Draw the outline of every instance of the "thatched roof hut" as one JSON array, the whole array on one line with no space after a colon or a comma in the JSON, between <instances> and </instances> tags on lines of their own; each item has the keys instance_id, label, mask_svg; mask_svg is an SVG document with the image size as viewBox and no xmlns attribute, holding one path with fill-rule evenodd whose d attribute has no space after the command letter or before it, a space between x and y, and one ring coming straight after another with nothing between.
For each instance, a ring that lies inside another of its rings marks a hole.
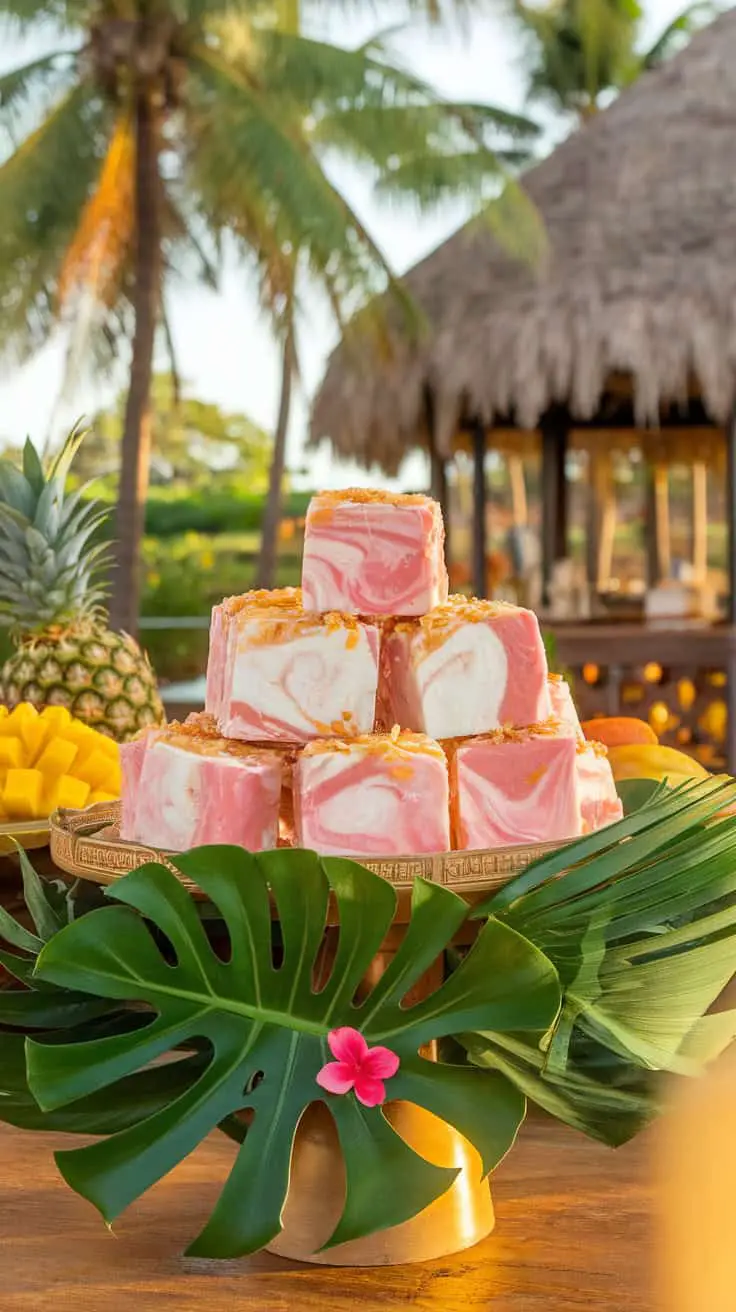
<instances>
[{"instance_id":1,"label":"thatched roof hut","mask_svg":"<svg viewBox=\"0 0 736 1312\"><path fill-rule=\"evenodd\" d=\"M468 225L407 274L406 283L426 314L430 330L412 343L395 331L390 359L368 344L340 344L333 354L313 410L312 441L328 438L336 453L394 472L408 449L428 443L427 414L431 414L435 449L448 456L459 427L470 422L534 429L551 406L563 406L574 423L605 414L608 395L627 393L633 423L656 425L666 408L696 397L710 421L726 423L736 395L736 12L731 11L698 35L678 57L643 78L597 118L526 174L525 185L546 226L549 253L540 267L509 259L486 226Z\"/></svg>"}]
</instances>

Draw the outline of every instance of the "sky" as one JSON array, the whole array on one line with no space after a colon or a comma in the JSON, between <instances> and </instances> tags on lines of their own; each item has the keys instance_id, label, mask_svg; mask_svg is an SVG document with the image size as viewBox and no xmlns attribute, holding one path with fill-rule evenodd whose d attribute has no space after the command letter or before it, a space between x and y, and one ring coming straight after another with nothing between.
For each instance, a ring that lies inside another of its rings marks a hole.
<instances>
[{"instance_id":1,"label":"sky","mask_svg":"<svg viewBox=\"0 0 736 1312\"><path fill-rule=\"evenodd\" d=\"M254 289L243 270L234 262L226 267L219 292L185 288L172 300L171 316L181 374L191 394L232 411L245 412L269 431L274 425L278 402L279 358L266 322L259 316ZM432 31L415 23L393 41L403 61L448 97L488 101L512 110L524 110L521 52L514 31L502 15L503 0L487 0L488 17L475 19L465 32ZM53 415L60 421L92 414L110 401L124 381L124 368L116 380L106 377L85 380L61 415L56 408L64 363L64 338L59 336L23 368L0 363L0 439L18 442L28 434L37 442L46 442ZM318 385L338 333L319 303L306 300L300 332L301 383L293 408L287 459L292 470L304 470L309 486L388 485L379 475L336 462L326 450L307 455L304 449L310 399ZM411 208L389 208L373 203L369 183L356 173L333 174L394 267L401 273L443 241L466 217L461 205L453 206L430 218L417 216ZM320 20L320 33L343 45L356 44L385 24L383 13L364 14L370 7L333 4ZM683 7L683 0L645 0L645 40L655 36ZM0 73L34 54L34 46L4 39L0 52ZM406 461L397 483L403 486L419 486L426 476L423 463L419 457Z\"/></svg>"}]
</instances>

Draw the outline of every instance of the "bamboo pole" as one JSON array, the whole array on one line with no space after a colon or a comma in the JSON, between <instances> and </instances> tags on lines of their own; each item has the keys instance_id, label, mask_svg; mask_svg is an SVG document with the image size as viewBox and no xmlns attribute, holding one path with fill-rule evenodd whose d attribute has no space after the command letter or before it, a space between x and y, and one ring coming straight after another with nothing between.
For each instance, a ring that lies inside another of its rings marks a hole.
<instances>
[{"instance_id":1,"label":"bamboo pole","mask_svg":"<svg viewBox=\"0 0 736 1312\"><path fill-rule=\"evenodd\" d=\"M666 464L656 464L654 474L655 528L660 575L660 579L668 579L671 574L671 531L669 507L669 470Z\"/></svg>"},{"instance_id":2,"label":"bamboo pole","mask_svg":"<svg viewBox=\"0 0 736 1312\"><path fill-rule=\"evenodd\" d=\"M708 516L707 499L707 467L704 461L695 461L692 466L692 512L693 516L692 529L693 538L692 545L692 562L694 578L700 584L704 583L707 575L708 558L707 521Z\"/></svg>"}]
</instances>

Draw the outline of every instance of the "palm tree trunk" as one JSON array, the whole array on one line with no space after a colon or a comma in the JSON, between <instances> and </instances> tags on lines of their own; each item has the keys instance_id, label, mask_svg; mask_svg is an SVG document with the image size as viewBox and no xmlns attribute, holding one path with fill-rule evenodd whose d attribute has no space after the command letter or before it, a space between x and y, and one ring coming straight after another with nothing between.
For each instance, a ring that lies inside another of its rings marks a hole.
<instances>
[{"instance_id":1,"label":"palm tree trunk","mask_svg":"<svg viewBox=\"0 0 736 1312\"><path fill-rule=\"evenodd\" d=\"M281 515L282 484L285 466L286 444L291 406L292 386L297 363L296 356L293 304L290 300L287 312L288 317L283 345L281 391L269 480L269 487L262 525L262 536L256 582L259 588L272 588L275 584L279 527Z\"/></svg>"},{"instance_id":2,"label":"palm tree trunk","mask_svg":"<svg viewBox=\"0 0 736 1312\"><path fill-rule=\"evenodd\" d=\"M125 412L120 481L116 517L117 544L111 615L112 626L135 635L138 626L140 595L140 552L148 487L151 441L150 398L155 334L159 308L161 259L159 213L159 130L158 113L148 93L142 91L138 97L136 112L136 170L135 225L136 242L134 304L134 329L130 381Z\"/></svg>"}]
</instances>

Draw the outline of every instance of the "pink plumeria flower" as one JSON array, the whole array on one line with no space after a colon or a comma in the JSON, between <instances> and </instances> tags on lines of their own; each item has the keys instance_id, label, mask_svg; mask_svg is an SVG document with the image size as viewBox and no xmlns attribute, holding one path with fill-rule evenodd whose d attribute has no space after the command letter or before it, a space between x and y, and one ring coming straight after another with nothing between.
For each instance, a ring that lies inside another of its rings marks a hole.
<instances>
[{"instance_id":1,"label":"pink plumeria flower","mask_svg":"<svg viewBox=\"0 0 736 1312\"><path fill-rule=\"evenodd\" d=\"M358 1100L368 1108L382 1105L386 1098L385 1081L395 1075L400 1065L399 1056L387 1048L379 1046L370 1048L362 1035L355 1028L343 1027L332 1031L328 1035L328 1045L336 1060L323 1066L316 1078L318 1085L329 1093L343 1095L353 1090Z\"/></svg>"}]
</instances>

